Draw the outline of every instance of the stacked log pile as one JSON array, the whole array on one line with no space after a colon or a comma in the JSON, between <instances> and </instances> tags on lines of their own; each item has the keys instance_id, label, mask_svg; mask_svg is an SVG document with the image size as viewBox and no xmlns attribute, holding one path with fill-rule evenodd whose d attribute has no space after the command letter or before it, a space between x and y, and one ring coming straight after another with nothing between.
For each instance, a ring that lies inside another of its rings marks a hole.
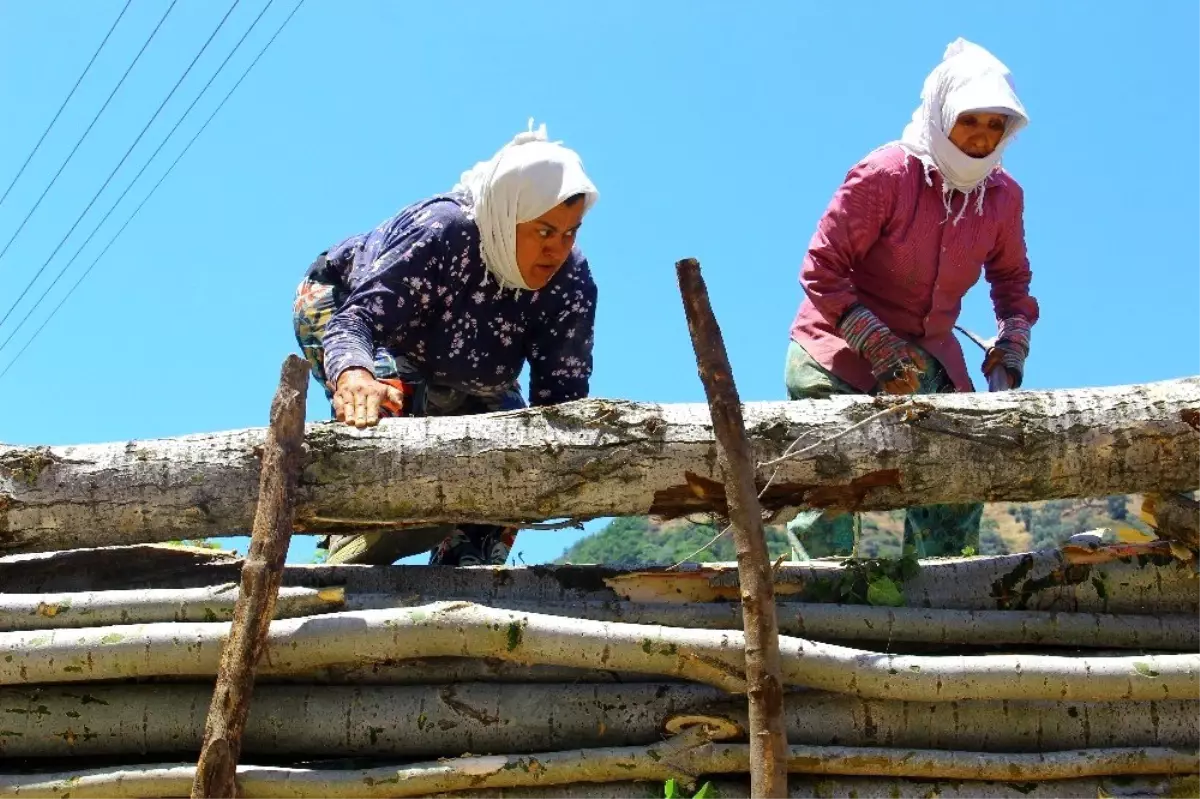
<instances>
[{"instance_id":1,"label":"stacked log pile","mask_svg":"<svg viewBox=\"0 0 1200 799\"><path fill-rule=\"evenodd\" d=\"M756 459L763 465L810 443L840 436L807 456L762 467L763 506L779 516L800 505L868 508L965 499L1036 499L1158 491L1166 512L1157 542L894 564L866 561L783 562L773 571L783 671L791 796L1052 796L1193 795L1200 786L1200 590L1184 492L1197 489L1199 381L1191 379L1140 387L932 399L893 411L864 399L745 406ZM660 796L666 779L694 788L710 781L721 796L748 795L747 707L737 570L733 563L672 568L579 566L450 569L429 567L287 566L242 742L237 788L243 796ZM0 448L0 584L0 796L186 796L190 792L217 668L238 592L241 561L229 553L153 545L156 541L244 530L253 516L257 430L179 440L54 448ZM615 514L725 512L710 423L698 409L593 401L560 408L464 419L396 420L364 433L311 425L299 516L303 528L393 527L456 518L537 522ZM900 591L888 604L846 604L883 575Z\"/></svg>"}]
</instances>

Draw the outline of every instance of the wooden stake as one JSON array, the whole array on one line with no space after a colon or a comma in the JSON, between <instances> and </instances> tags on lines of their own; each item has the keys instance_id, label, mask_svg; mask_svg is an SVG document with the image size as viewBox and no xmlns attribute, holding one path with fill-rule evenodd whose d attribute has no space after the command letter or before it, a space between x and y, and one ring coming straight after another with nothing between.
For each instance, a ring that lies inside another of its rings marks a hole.
<instances>
[{"instance_id":1,"label":"wooden stake","mask_svg":"<svg viewBox=\"0 0 1200 799\"><path fill-rule=\"evenodd\" d=\"M256 665L264 649L279 589L292 532L297 483L303 463L305 407L309 370L307 361L290 354L282 366L280 383L271 406L270 425L262 452L259 492L249 551L241 573L241 586L230 631L223 648L216 683L205 726L203 742L190 797L237 797L236 769L253 690Z\"/></svg>"},{"instance_id":2,"label":"wooden stake","mask_svg":"<svg viewBox=\"0 0 1200 799\"><path fill-rule=\"evenodd\" d=\"M758 797L787 797L787 745L784 721L781 664L771 568L764 532L754 464L744 425L741 406L719 325L713 312L697 260L685 258L676 264L684 308L712 418L736 548L745 637L745 657L749 715L751 796Z\"/></svg>"}]
</instances>

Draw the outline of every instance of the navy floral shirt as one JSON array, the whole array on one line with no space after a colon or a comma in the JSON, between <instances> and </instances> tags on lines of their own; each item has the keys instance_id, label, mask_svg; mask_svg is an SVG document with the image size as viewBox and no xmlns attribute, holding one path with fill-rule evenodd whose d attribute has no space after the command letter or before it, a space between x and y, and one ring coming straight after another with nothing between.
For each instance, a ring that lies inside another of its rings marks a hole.
<instances>
[{"instance_id":1,"label":"navy floral shirt","mask_svg":"<svg viewBox=\"0 0 1200 799\"><path fill-rule=\"evenodd\" d=\"M593 333L597 292L587 261L576 248L548 284L539 291L502 289L482 261L478 228L468 209L453 195L441 195L411 205L369 233L349 238L327 252L327 271L347 294L328 323L324 340L326 373L332 384L347 367L373 368L375 346L382 346L414 363L429 383L486 395L514 384L526 360L530 363L530 404L554 404L587 397L592 369Z\"/></svg>"}]
</instances>

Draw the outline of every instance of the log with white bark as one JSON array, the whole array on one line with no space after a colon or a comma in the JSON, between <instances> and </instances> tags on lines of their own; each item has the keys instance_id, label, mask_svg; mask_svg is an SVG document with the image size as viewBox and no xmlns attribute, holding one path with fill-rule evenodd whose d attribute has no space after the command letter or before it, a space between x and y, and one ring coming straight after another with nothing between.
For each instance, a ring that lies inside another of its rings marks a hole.
<instances>
[{"instance_id":1,"label":"log with white bark","mask_svg":"<svg viewBox=\"0 0 1200 799\"><path fill-rule=\"evenodd\" d=\"M907 779L790 775L788 781L788 796L797 799L811 799L815 797L854 797L858 799L1095 799L1099 797L1200 797L1200 778L1189 776L1087 778L1036 783L988 781L930 781ZM656 783L628 782L586 783L540 788L467 790L437 794L446 799L627 799L654 799L662 795L662 786ZM722 778L710 780L713 790L710 795L727 799L751 799L749 781Z\"/></svg>"},{"instance_id":2,"label":"log with white bark","mask_svg":"<svg viewBox=\"0 0 1200 799\"><path fill-rule=\"evenodd\" d=\"M777 509L800 506L884 509L934 502L1021 500L1199 489L1200 433L1188 422L1200 408L1200 377L1143 385L1056 391L942 395L908 400L846 396L817 401L747 403L744 415L757 462L780 457L799 436L813 443L834 436L893 403L910 402L905 413L889 414L799 458L760 470L760 485L775 475L763 506ZM297 528L309 532L394 527L401 521L539 520L656 514L677 515L725 507L710 416L702 404L669 405L587 399L566 405L480 416L386 420L376 428L360 431L326 422L308 427L308 457L297 506ZM0 551L37 551L245 533L253 515L259 468L254 449L264 441L262 428L160 440L58 447L0 447Z\"/></svg>"},{"instance_id":3,"label":"log with white bark","mask_svg":"<svg viewBox=\"0 0 1200 799\"><path fill-rule=\"evenodd\" d=\"M462 789L519 788L635 780L663 781L670 778L690 783L707 774L744 773L749 767L749 747L744 744L714 743L690 744L679 736L651 746L557 751L526 755L466 757L405 765L342 770L254 766L239 766L236 777L240 797L423 797ZM799 745L787 749L787 768L790 773L906 777L947 780L1003 780L1012 783L1062 780L1111 775L1190 775L1198 771L1198 751L1170 748L1126 748L1028 754L838 747L810 747ZM0 775L0 797L62 796L67 793L89 797L180 796L180 782L190 787L194 767L180 765L96 769L71 773Z\"/></svg>"},{"instance_id":4,"label":"log with white bark","mask_svg":"<svg viewBox=\"0 0 1200 799\"><path fill-rule=\"evenodd\" d=\"M495 685L446 683L416 686L259 685L243 742L244 756L280 758L396 757L417 758L473 753L510 754L568 748L644 745L657 741L668 728L699 717L741 732L747 728L745 703L711 687L684 683ZM1008 752L1032 752L1122 746L1200 747L1200 701L1136 702L1090 702L964 701L937 703L872 700L801 689L784 695L783 714L790 743ZM210 687L206 684L111 685L0 688L0 759L29 757L191 755L199 748Z\"/></svg>"},{"instance_id":5,"label":"log with white bark","mask_svg":"<svg viewBox=\"0 0 1200 799\"><path fill-rule=\"evenodd\" d=\"M1101 777L1038 782L986 781L936 781L896 778L844 777L790 775L788 781L788 796L798 799L817 797L856 797L860 799L1048 799L1095 799L1099 797L1161 797L1173 799L1200 796L1200 780L1194 776ZM40 782L30 779L13 791L12 796L68 798L79 795L72 786L85 781L102 794L88 794L99 799L140 799L148 794L165 798L174 795L167 789L178 784L188 766L153 765L42 774ZM483 788L433 794L448 799L650 799L662 795L662 784L627 780L618 782L581 783L513 789ZM750 799L749 780L720 778L711 780L713 795L726 799ZM285 793L279 783L264 785L264 797L292 796L303 797L305 793ZM0 786L14 779L33 775L0 775ZM262 774L259 770L247 768L246 776ZM252 779L248 786L258 788Z\"/></svg>"},{"instance_id":6,"label":"log with white bark","mask_svg":"<svg viewBox=\"0 0 1200 799\"><path fill-rule=\"evenodd\" d=\"M230 583L205 588L96 591L54 594L22 594L0 593L0 631L90 627L124 624L138 624L172 621L231 621L239 591L238 584ZM345 609L345 591L341 586L322 589L299 587L285 587L280 590L274 610L276 618L289 618Z\"/></svg>"},{"instance_id":7,"label":"log with white bark","mask_svg":"<svg viewBox=\"0 0 1200 799\"><path fill-rule=\"evenodd\" d=\"M683 678L738 693L746 690L742 633L588 621L494 609L467 602L447 602L412 608L350 612L278 621L272 627L261 673L295 673L337 663L404 657L461 656L578 667L598 667ZM1200 693L1200 654L1144 655L1130 657L1074 658L1039 655L942 656L886 655L784 636L781 643L785 684L868 697L942 702L970 698L1079 701L1191 699ZM55 683L156 676L213 676L228 623L168 623L61 630L0 633L0 685Z\"/></svg>"},{"instance_id":8,"label":"log with white bark","mask_svg":"<svg viewBox=\"0 0 1200 799\"><path fill-rule=\"evenodd\" d=\"M917 574L899 585L907 607L970 610L1043 610L1132 614L1196 614L1200 609L1200 585L1191 566L1167 552L1078 565L1065 552L1049 550L1028 554L922 561ZM284 586L319 588L343 585L348 595L391 594L417 604L458 598L491 605L513 602L633 601L643 603L707 603L736 601L738 594L736 567L730 563L687 564L679 568L624 566L540 566L499 569L414 566L289 566L285 571ZM241 563L222 557L194 564L168 564L165 572L130 570L129 563L141 563L145 552L167 548L137 546L0 557L0 586L13 593L42 593L137 588L202 587L238 581ZM813 561L783 564L773 571L778 601L813 601L818 587L842 579L849 567L838 561Z\"/></svg>"},{"instance_id":9,"label":"log with white bark","mask_svg":"<svg viewBox=\"0 0 1200 799\"><path fill-rule=\"evenodd\" d=\"M657 675L644 675L612 669L525 664L492 658L446 657L390 659L325 664L319 667L286 674L259 674L259 683L299 685L362 685L413 686L450 683L480 682L494 684L542 685L550 683L595 684L660 682L681 682ZM160 683L179 681L168 677L155 680Z\"/></svg>"},{"instance_id":10,"label":"log with white bark","mask_svg":"<svg viewBox=\"0 0 1200 799\"><path fill-rule=\"evenodd\" d=\"M778 620L781 634L824 640L990 646L1006 645L1200 651L1200 623L1193 614L1144 615L1031 611L970 611L860 605L777 602ZM737 606L724 603L675 604L622 602L504 604L507 608L594 620L705 629L736 629L741 625ZM384 598L351 598L347 610L361 604L382 607Z\"/></svg>"},{"instance_id":11,"label":"log with white bark","mask_svg":"<svg viewBox=\"0 0 1200 799\"><path fill-rule=\"evenodd\" d=\"M782 633L820 640L866 641L952 645L1011 645L1200 651L1200 623L1190 614L1145 615L1028 611L968 611L858 605L777 602L779 626ZM0 594L0 631L71 628L178 621L230 621L238 587L229 584L198 589L155 589L135 591L101 591L59 594ZM740 605L724 602L679 604L606 601L542 602L493 602L495 607L583 619L704 629L741 629ZM383 594L346 595L343 587L325 588L286 587L281 590L274 618L288 618L333 612L412 606L424 600Z\"/></svg>"}]
</instances>

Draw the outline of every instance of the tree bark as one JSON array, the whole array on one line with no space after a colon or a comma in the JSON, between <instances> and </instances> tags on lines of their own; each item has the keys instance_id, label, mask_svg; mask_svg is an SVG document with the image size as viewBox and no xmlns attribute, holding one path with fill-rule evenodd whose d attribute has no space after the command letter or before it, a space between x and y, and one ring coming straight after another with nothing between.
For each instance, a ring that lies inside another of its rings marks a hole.
<instances>
[{"instance_id":1,"label":"tree bark","mask_svg":"<svg viewBox=\"0 0 1200 799\"><path fill-rule=\"evenodd\" d=\"M222 648L216 683L206 722L204 736L190 797L237 797L236 769L241 749L242 737L253 693L256 667L267 642L292 532L296 488L303 461L304 425L309 367L308 362L292 354L284 360L279 385L270 409L270 424L263 452L259 494L249 551L242 569L240 589L228 635Z\"/></svg>"},{"instance_id":2,"label":"tree bark","mask_svg":"<svg viewBox=\"0 0 1200 799\"><path fill-rule=\"evenodd\" d=\"M351 612L279 621L271 626L264 674L298 674L331 665L397 658L449 656L502 659L520 663L586 667L679 677L737 693L746 691L744 637L735 631L711 631L575 620L540 614L496 610L465 602L450 602L410 608ZM887 655L783 636L780 645L785 684L866 697L938 702L971 698L1080 701L1192 699L1200 692L1200 654L1075 658L1035 655L937 656ZM22 685L155 676L208 677L216 672L220 645L229 629L226 624L169 623L138 626L0 633L0 685Z\"/></svg>"},{"instance_id":3,"label":"tree bark","mask_svg":"<svg viewBox=\"0 0 1200 799\"><path fill-rule=\"evenodd\" d=\"M1143 499L1142 514L1148 516L1159 537L1182 544L1194 551L1200 549L1200 502L1188 496L1177 493L1162 493L1152 492Z\"/></svg>"},{"instance_id":4,"label":"tree bark","mask_svg":"<svg viewBox=\"0 0 1200 799\"><path fill-rule=\"evenodd\" d=\"M741 402L718 323L713 312L698 261L686 258L675 265L701 381L706 393L717 444L718 465L722 474L737 558L745 645L745 669L749 704L750 770L752 796L783 797L787 794L786 731L783 722L783 692L772 574L756 480L756 471L741 411Z\"/></svg>"},{"instance_id":5,"label":"tree bark","mask_svg":"<svg viewBox=\"0 0 1200 799\"><path fill-rule=\"evenodd\" d=\"M333 423L312 424L306 433L309 452L299 494L296 530L311 532L397 527L402 523L484 520L531 522L557 517L588 518L727 510L711 420L704 405L664 405L586 399L565 405L480 416L386 420L376 428L360 431ZM907 417L895 414L874 421L800 459L783 461L762 505L783 512L799 506L880 509L940 502L1017 500L1199 489L1200 433L1186 421L1200 406L1200 377L1144 385L1045 392L1008 392L921 397ZM264 440L264 430L255 429L152 441L59 447L0 447L0 551L21 552L243 534L251 527L258 471L255 450ZM848 396L819 401L748 403L743 412L757 463L779 457L799 437L820 442L902 400Z\"/></svg>"},{"instance_id":6,"label":"tree bark","mask_svg":"<svg viewBox=\"0 0 1200 799\"><path fill-rule=\"evenodd\" d=\"M663 731L683 720L703 718L742 731L748 728L745 702L708 686L657 681L628 684L450 684L446 682L409 686L258 685L243 740L242 759L369 757L433 758L470 751L505 755L567 748L645 745L660 740ZM795 744L1017 752L1140 746L1200 747L1200 705L1199 701L1125 702L964 701L932 703L877 700L803 690L784 695L784 714L789 741ZM105 685L0 688L0 759L117 756L190 757L201 745L210 684Z\"/></svg>"},{"instance_id":7,"label":"tree bark","mask_svg":"<svg viewBox=\"0 0 1200 799\"><path fill-rule=\"evenodd\" d=\"M651 746L550 752L516 756L473 756L422 763L359 769L331 770L244 766L237 772L246 797L396 797L429 796L457 790L604 783L634 779L659 782L673 778L690 784L703 775L745 772L749 765L749 748L743 744L714 743L690 745L677 737ZM929 750L902 750L791 746L785 764L791 773L912 777L927 779L1032 782L1112 775L1184 775L1196 772L1197 750L1154 748L1127 748L1027 755ZM58 796L71 792L90 797L180 796L179 785L191 779L193 768L169 765L102 769L74 773L0 776L0 797Z\"/></svg>"}]
</instances>

